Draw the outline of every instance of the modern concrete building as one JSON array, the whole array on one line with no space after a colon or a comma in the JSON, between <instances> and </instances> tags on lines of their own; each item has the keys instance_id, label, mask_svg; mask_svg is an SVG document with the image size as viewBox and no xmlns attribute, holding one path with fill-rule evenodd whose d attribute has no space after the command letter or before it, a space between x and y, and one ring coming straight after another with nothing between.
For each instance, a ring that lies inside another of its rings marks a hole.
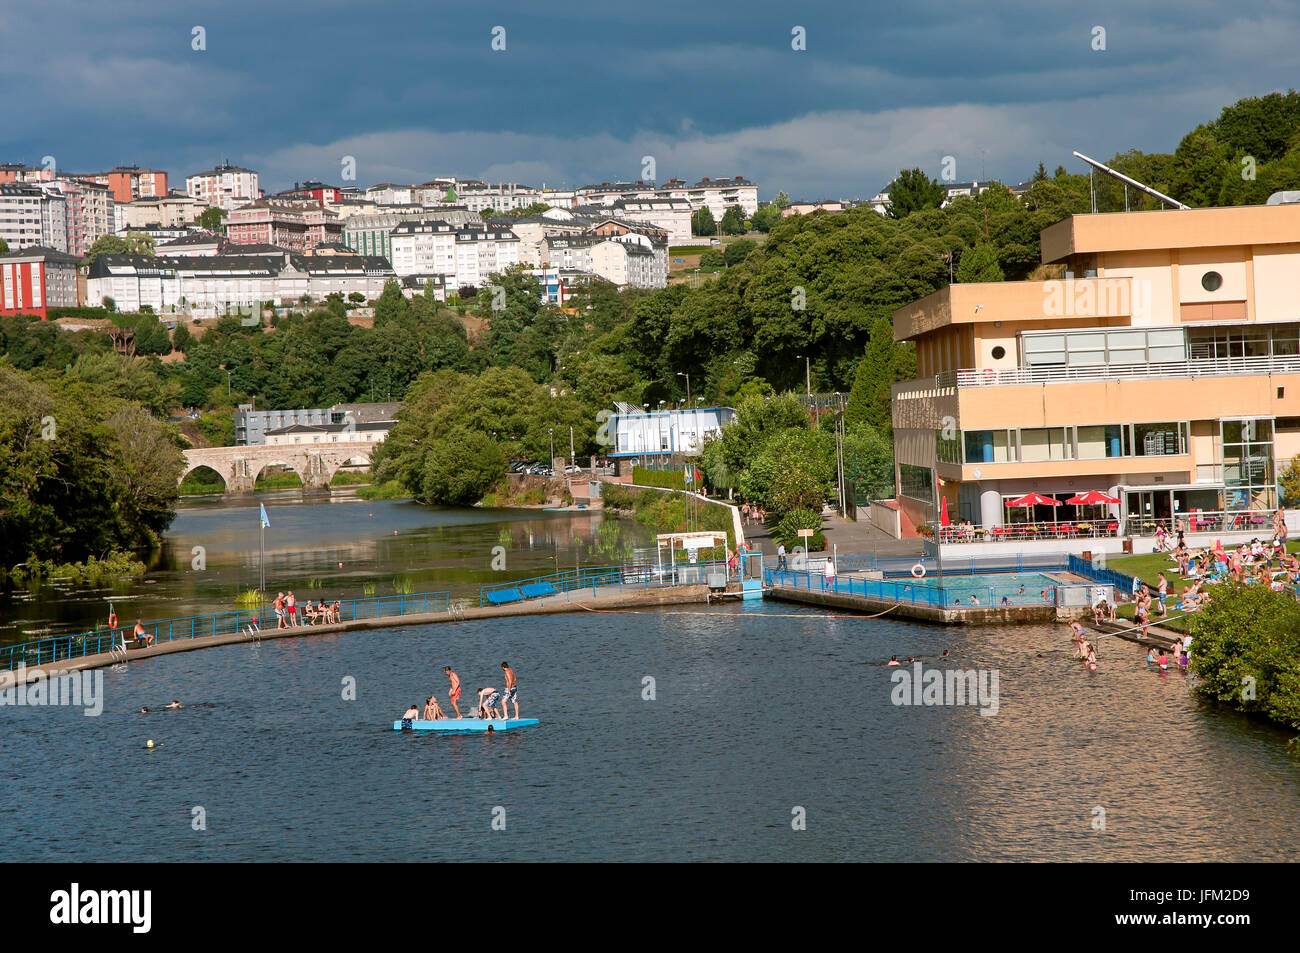
<instances>
[{"instance_id":1,"label":"modern concrete building","mask_svg":"<svg viewBox=\"0 0 1300 953\"><path fill-rule=\"evenodd\" d=\"M946 499L951 520L967 519L989 532L1029 521L1056 524L1049 532L1147 535L1179 518L1188 529L1269 531L1268 513L1278 505L1278 475L1300 451L1300 204L1076 215L1041 232L1041 261L1063 267L1060 280L954 284L894 312L894 338L916 346L918 378L892 387L897 501L913 523L933 522ZM1059 501L1095 489L1119 500L1116 505L1090 510L1067 505L1014 507L1008 503L1032 491Z\"/></svg>"},{"instance_id":2,"label":"modern concrete building","mask_svg":"<svg viewBox=\"0 0 1300 953\"><path fill-rule=\"evenodd\" d=\"M209 207L206 203L179 192L173 192L163 196L140 198L125 204L117 203L114 207L114 231L143 228L149 226L179 227L195 222L200 214Z\"/></svg>"},{"instance_id":3,"label":"modern concrete building","mask_svg":"<svg viewBox=\"0 0 1300 953\"><path fill-rule=\"evenodd\" d=\"M89 173L75 176L75 178L108 187L115 203L126 204L144 198L154 198L168 196L168 176L165 171L153 169L141 169L136 165L116 167L106 172Z\"/></svg>"},{"instance_id":4,"label":"modern concrete building","mask_svg":"<svg viewBox=\"0 0 1300 953\"><path fill-rule=\"evenodd\" d=\"M100 237L114 233L114 213L115 201L109 186L74 178L60 178L54 183L65 197L66 237L68 253L82 258Z\"/></svg>"}]
</instances>

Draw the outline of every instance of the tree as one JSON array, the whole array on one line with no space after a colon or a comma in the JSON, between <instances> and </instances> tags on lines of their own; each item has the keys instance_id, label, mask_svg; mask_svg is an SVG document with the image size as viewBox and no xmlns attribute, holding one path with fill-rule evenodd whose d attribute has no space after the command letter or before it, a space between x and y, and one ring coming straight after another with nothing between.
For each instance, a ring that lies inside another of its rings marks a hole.
<instances>
[{"instance_id":1,"label":"tree","mask_svg":"<svg viewBox=\"0 0 1300 953\"><path fill-rule=\"evenodd\" d=\"M732 205L727 207L719 227L724 234L732 235L743 234L745 230L745 222L743 214L738 205Z\"/></svg>"},{"instance_id":2,"label":"tree","mask_svg":"<svg viewBox=\"0 0 1300 953\"><path fill-rule=\"evenodd\" d=\"M1281 493L1283 504L1293 506L1300 502L1300 455L1292 458L1286 468L1279 473L1278 482Z\"/></svg>"},{"instance_id":3,"label":"tree","mask_svg":"<svg viewBox=\"0 0 1300 953\"><path fill-rule=\"evenodd\" d=\"M127 248L127 254L151 257L155 256L155 239L151 236L137 232L128 232L125 241Z\"/></svg>"},{"instance_id":4,"label":"tree","mask_svg":"<svg viewBox=\"0 0 1300 953\"><path fill-rule=\"evenodd\" d=\"M425 466L420 487L420 498L429 502L451 505L471 505L477 502L497 484L503 480L506 469L506 458L495 441L485 433L461 429L448 434L431 442L427 450Z\"/></svg>"},{"instance_id":5,"label":"tree","mask_svg":"<svg viewBox=\"0 0 1300 953\"><path fill-rule=\"evenodd\" d=\"M538 216L552 208L547 204L538 202L534 202L518 212L519 216Z\"/></svg>"},{"instance_id":6,"label":"tree","mask_svg":"<svg viewBox=\"0 0 1300 953\"><path fill-rule=\"evenodd\" d=\"M787 193L783 190L777 193L774 197L771 204L779 211L783 206L790 204L790 199Z\"/></svg>"},{"instance_id":7,"label":"tree","mask_svg":"<svg viewBox=\"0 0 1300 953\"><path fill-rule=\"evenodd\" d=\"M365 302L365 295L359 292L351 292L347 297L348 301L355 305L360 305Z\"/></svg>"},{"instance_id":8,"label":"tree","mask_svg":"<svg viewBox=\"0 0 1300 953\"><path fill-rule=\"evenodd\" d=\"M940 182L932 179L919 168L901 171L888 188L889 216L895 219L904 219L913 213L925 209L936 209L941 206L946 196L946 190Z\"/></svg>"},{"instance_id":9,"label":"tree","mask_svg":"<svg viewBox=\"0 0 1300 953\"><path fill-rule=\"evenodd\" d=\"M185 324L181 321L172 333L172 350L184 353L192 344L194 340L193 336Z\"/></svg>"},{"instance_id":10,"label":"tree","mask_svg":"<svg viewBox=\"0 0 1300 953\"><path fill-rule=\"evenodd\" d=\"M123 238L111 234L107 234L102 236L93 243L84 260L86 265L91 265L101 255L124 255L129 253L129 246Z\"/></svg>"},{"instance_id":11,"label":"tree","mask_svg":"<svg viewBox=\"0 0 1300 953\"><path fill-rule=\"evenodd\" d=\"M9 253L9 247L6 241L0 238L0 255L4 255Z\"/></svg>"},{"instance_id":12,"label":"tree","mask_svg":"<svg viewBox=\"0 0 1300 953\"><path fill-rule=\"evenodd\" d=\"M781 221L781 214L779 208L774 204L760 206L751 218L749 223L751 228L762 233L768 233L777 224Z\"/></svg>"},{"instance_id":13,"label":"tree","mask_svg":"<svg viewBox=\"0 0 1300 953\"><path fill-rule=\"evenodd\" d=\"M214 206L204 210L196 219L197 224L211 233L219 234L224 232L223 221L228 215L223 209Z\"/></svg>"},{"instance_id":14,"label":"tree","mask_svg":"<svg viewBox=\"0 0 1300 953\"><path fill-rule=\"evenodd\" d=\"M980 242L972 249L962 255L957 272L957 280L962 283L985 282L996 282L1003 281L1005 277L997 259L993 246L988 242Z\"/></svg>"},{"instance_id":15,"label":"tree","mask_svg":"<svg viewBox=\"0 0 1300 953\"><path fill-rule=\"evenodd\" d=\"M870 340L859 363L846 411L846 424L851 428L863 423L884 435L892 435L892 384L915 377L915 355L910 346L892 341L892 320L881 315L872 326Z\"/></svg>"},{"instance_id":16,"label":"tree","mask_svg":"<svg viewBox=\"0 0 1300 953\"><path fill-rule=\"evenodd\" d=\"M1031 182L1036 183L1049 180L1044 163L1040 161L1037 168L1032 177Z\"/></svg>"},{"instance_id":17,"label":"tree","mask_svg":"<svg viewBox=\"0 0 1300 953\"><path fill-rule=\"evenodd\" d=\"M711 211L707 206L703 206L691 215L691 228L694 235L703 237L714 235L717 231L717 227Z\"/></svg>"},{"instance_id":18,"label":"tree","mask_svg":"<svg viewBox=\"0 0 1300 953\"><path fill-rule=\"evenodd\" d=\"M757 243L749 239L740 239L727 245L723 253L725 266L729 267L742 264L756 248Z\"/></svg>"}]
</instances>

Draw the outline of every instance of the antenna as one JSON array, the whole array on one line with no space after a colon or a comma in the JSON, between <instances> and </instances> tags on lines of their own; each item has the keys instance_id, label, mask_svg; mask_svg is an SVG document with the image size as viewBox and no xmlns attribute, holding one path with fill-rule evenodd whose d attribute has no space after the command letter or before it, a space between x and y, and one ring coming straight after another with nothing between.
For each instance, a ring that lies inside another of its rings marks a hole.
<instances>
[{"instance_id":1,"label":"antenna","mask_svg":"<svg viewBox=\"0 0 1300 953\"><path fill-rule=\"evenodd\" d=\"M1081 159L1097 169L1125 183L1134 187L1151 196L1180 210L1190 210L1191 207L1157 191L1077 151L1073 151L1073 155Z\"/></svg>"}]
</instances>

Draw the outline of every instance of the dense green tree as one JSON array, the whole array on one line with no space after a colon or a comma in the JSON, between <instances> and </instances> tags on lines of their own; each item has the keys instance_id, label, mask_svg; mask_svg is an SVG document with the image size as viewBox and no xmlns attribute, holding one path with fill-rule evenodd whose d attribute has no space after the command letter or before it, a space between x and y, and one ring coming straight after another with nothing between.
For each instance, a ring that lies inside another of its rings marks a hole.
<instances>
[{"instance_id":1,"label":"dense green tree","mask_svg":"<svg viewBox=\"0 0 1300 953\"><path fill-rule=\"evenodd\" d=\"M996 251L990 242L980 242L962 256L957 271L957 280L962 283L985 282L999 282L1004 280L1005 276L998 262Z\"/></svg>"},{"instance_id":2,"label":"dense green tree","mask_svg":"<svg viewBox=\"0 0 1300 953\"><path fill-rule=\"evenodd\" d=\"M711 236L717 233L717 225L711 211L706 205L692 213L691 220L691 229L693 235L702 237Z\"/></svg>"},{"instance_id":3,"label":"dense green tree","mask_svg":"<svg viewBox=\"0 0 1300 953\"><path fill-rule=\"evenodd\" d=\"M775 204L761 205L751 218L749 224L753 230L766 233L781 220L780 209Z\"/></svg>"},{"instance_id":4,"label":"dense green tree","mask_svg":"<svg viewBox=\"0 0 1300 953\"><path fill-rule=\"evenodd\" d=\"M892 340L892 321L882 316L878 318L872 328L872 334L858 368L846 409L846 423L850 428L864 424L885 435L892 435L891 397L892 385L896 382L913 379L916 373L915 354L911 347L897 347Z\"/></svg>"},{"instance_id":5,"label":"dense green tree","mask_svg":"<svg viewBox=\"0 0 1300 953\"><path fill-rule=\"evenodd\" d=\"M210 207L199 214L196 220L197 225L214 234L220 234L224 233L223 223L228 214L220 207Z\"/></svg>"},{"instance_id":6,"label":"dense green tree","mask_svg":"<svg viewBox=\"0 0 1300 953\"><path fill-rule=\"evenodd\" d=\"M749 239L739 239L725 246L724 255L724 264L729 267L743 263L757 247L757 243Z\"/></svg>"},{"instance_id":7,"label":"dense green tree","mask_svg":"<svg viewBox=\"0 0 1300 953\"><path fill-rule=\"evenodd\" d=\"M904 219L915 212L926 209L938 209L946 196L946 190L940 182L932 179L919 168L901 171L888 188L889 203L888 210L889 216L895 219Z\"/></svg>"},{"instance_id":8,"label":"dense green tree","mask_svg":"<svg viewBox=\"0 0 1300 953\"><path fill-rule=\"evenodd\" d=\"M731 205L726 208L719 227L723 234L732 235L738 235L745 233L745 219L738 205Z\"/></svg>"}]
</instances>

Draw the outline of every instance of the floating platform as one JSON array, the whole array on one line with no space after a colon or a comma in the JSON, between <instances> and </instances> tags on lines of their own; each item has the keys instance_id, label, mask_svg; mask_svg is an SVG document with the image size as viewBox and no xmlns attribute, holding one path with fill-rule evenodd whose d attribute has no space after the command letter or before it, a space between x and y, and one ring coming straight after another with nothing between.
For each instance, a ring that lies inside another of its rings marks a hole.
<instances>
[{"instance_id":1,"label":"floating platform","mask_svg":"<svg viewBox=\"0 0 1300 953\"><path fill-rule=\"evenodd\" d=\"M539 719L489 719L468 718L456 719L452 718L429 721L423 720L411 720L405 723L400 719L393 723L394 730L435 731L457 733L486 733L490 725L494 732L503 732L538 725Z\"/></svg>"}]
</instances>

